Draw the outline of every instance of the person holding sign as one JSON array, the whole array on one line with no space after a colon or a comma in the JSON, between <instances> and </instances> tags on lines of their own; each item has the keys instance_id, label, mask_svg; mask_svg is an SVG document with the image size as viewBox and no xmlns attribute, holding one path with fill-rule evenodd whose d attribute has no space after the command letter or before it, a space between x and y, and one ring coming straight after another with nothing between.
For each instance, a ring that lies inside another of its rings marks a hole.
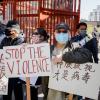
<instances>
[{"instance_id":1,"label":"person holding sign","mask_svg":"<svg viewBox=\"0 0 100 100\"><path fill-rule=\"evenodd\" d=\"M44 92L44 98L42 98L46 100L48 91L48 77L38 77L38 78L35 84L36 86L34 87L35 86L31 86L31 100L39 100L37 99L38 97L38 93L37 90L38 92L37 88L35 88L37 85L41 85L42 83L43 94ZM43 43L47 43L48 41L49 36L48 33L43 29L45 28L36 28L33 33L32 36L31 43L34 44L35 43L36 44ZM33 76L33 78L34 78L34 77ZM37 94L36 95L36 93L37 93Z\"/></svg>"},{"instance_id":2,"label":"person holding sign","mask_svg":"<svg viewBox=\"0 0 100 100\"><path fill-rule=\"evenodd\" d=\"M73 37L71 38L73 39L71 39L73 43L79 44L85 48L86 48L91 51L91 52L93 56L93 61L94 63L98 63L98 42L96 37L92 36L92 34L88 33L87 32L87 24L83 22L79 22L81 23L78 23L76 27L77 31L77 35ZM83 98L80 96L77 98L80 100Z\"/></svg>"},{"instance_id":3,"label":"person holding sign","mask_svg":"<svg viewBox=\"0 0 100 100\"><path fill-rule=\"evenodd\" d=\"M52 64L62 63L60 62L65 61L67 63L79 63L79 64L88 62L92 62L92 56L91 52L87 49L83 48L73 48L72 45L71 40L70 42L71 37L69 32L70 30L68 25L64 23L61 23L57 25L56 28L54 35L55 36L56 44L55 46L52 46ZM65 98L65 94L64 92L56 91L58 90L49 89L48 96L47 100L64 100Z\"/></svg>"},{"instance_id":4,"label":"person holding sign","mask_svg":"<svg viewBox=\"0 0 100 100\"><path fill-rule=\"evenodd\" d=\"M20 32L20 27L17 21L13 20L10 21L9 20L6 26L5 33L6 36L2 41L0 45L0 48L4 48L2 47L7 46L19 45L23 43L24 42L24 38L19 36ZM16 100L23 100L23 99L22 84L20 79L18 78L11 78L9 79L8 88L8 95L4 95L3 97L3 100L12 100L12 93L14 89L15 99Z\"/></svg>"},{"instance_id":5,"label":"person holding sign","mask_svg":"<svg viewBox=\"0 0 100 100\"><path fill-rule=\"evenodd\" d=\"M46 77L41 77L35 76L37 77L33 76L35 77L30 77L30 81L31 87L30 89L31 93L31 100L38 100L38 88L41 84L42 85L42 89L44 94L43 93L44 97L43 100L47 100L48 86L48 79L50 78ZM49 35L48 34L44 29L45 28L37 28L33 31L30 42L31 44L35 44L46 43L48 42ZM21 79L25 81L24 77L23 79L22 77Z\"/></svg>"}]
</instances>

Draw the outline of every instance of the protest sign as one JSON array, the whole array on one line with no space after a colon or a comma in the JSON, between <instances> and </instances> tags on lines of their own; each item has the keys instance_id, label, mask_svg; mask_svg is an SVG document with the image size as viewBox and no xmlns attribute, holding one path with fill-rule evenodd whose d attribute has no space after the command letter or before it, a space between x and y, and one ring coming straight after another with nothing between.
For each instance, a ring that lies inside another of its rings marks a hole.
<instances>
[{"instance_id":1,"label":"protest sign","mask_svg":"<svg viewBox=\"0 0 100 100\"><path fill-rule=\"evenodd\" d=\"M50 53L50 48L48 43L43 43L39 44L32 44L34 45L30 44L24 45L5 47L3 48L5 52L4 55L6 60L5 61L6 71L5 69L6 73L6 76L9 77L14 77L23 76L27 77L34 76L49 76L51 73L51 68Z\"/></svg>"},{"instance_id":2,"label":"protest sign","mask_svg":"<svg viewBox=\"0 0 100 100\"><path fill-rule=\"evenodd\" d=\"M4 53L2 49L0 49L0 79L4 76L5 72L5 68L4 59L3 55Z\"/></svg>"},{"instance_id":3,"label":"protest sign","mask_svg":"<svg viewBox=\"0 0 100 100\"><path fill-rule=\"evenodd\" d=\"M56 90L65 92L67 93L79 95L90 98L98 100L97 99L99 90L100 82L100 74L99 76L100 70L100 65L98 64L89 63L83 64L74 64L73 62L73 64L62 62L54 65L53 63L52 67L53 65L53 72L49 80L49 88Z\"/></svg>"},{"instance_id":4,"label":"protest sign","mask_svg":"<svg viewBox=\"0 0 100 100\"><path fill-rule=\"evenodd\" d=\"M6 95L8 91L8 80L5 76L5 66L3 54L4 54L3 50L0 50L0 95Z\"/></svg>"},{"instance_id":5,"label":"protest sign","mask_svg":"<svg viewBox=\"0 0 100 100\"><path fill-rule=\"evenodd\" d=\"M4 75L0 80L0 95L7 95L8 91L8 77L7 79Z\"/></svg>"}]
</instances>

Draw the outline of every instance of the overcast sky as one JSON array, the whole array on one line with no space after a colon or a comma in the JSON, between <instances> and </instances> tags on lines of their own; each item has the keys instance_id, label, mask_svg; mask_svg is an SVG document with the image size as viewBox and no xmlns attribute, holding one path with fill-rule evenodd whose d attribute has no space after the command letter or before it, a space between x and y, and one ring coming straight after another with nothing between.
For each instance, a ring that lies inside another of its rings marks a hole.
<instances>
[{"instance_id":1,"label":"overcast sky","mask_svg":"<svg viewBox=\"0 0 100 100\"><path fill-rule=\"evenodd\" d=\"M81 0L81 18L84 19L88 19L89 13L94 9L96 9L97 5L100 5L100 0Z\"/></svg>"}]
</instances>

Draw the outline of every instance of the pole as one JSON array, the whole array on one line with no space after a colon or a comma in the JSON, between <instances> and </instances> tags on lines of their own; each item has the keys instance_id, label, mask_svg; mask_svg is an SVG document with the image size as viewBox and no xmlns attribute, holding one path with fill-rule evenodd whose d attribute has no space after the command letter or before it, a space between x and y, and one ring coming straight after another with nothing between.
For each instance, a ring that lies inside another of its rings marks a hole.
<instances>
[{"instance_id":1,"label":"pole","mask_svg":"<svg viewBox=\"0 0 100 100\"><path fill-rule=\"evenodd\" d=\"M26 88L27 100L31 100L31 96L30 89L30 78L28 77L26 77Z\"/></svg>"}]
</instances>

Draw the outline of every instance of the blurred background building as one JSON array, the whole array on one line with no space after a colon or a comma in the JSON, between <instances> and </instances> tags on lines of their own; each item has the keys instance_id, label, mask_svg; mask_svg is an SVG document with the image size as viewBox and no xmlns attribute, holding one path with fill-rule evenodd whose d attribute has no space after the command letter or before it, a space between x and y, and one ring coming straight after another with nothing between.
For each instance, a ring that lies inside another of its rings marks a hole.
<instances>
[{"instance_id":1,"label":"blurred background building","mask_svg":"<svg viewBox=\"0 0 100 100\"><path fill-rule=\"evenodd\" d=\"M91 11L89 17L89 21L100 21L100 6L99 4L96 9L93 9L92 13Z\"/></svg>"}]
</instances>

